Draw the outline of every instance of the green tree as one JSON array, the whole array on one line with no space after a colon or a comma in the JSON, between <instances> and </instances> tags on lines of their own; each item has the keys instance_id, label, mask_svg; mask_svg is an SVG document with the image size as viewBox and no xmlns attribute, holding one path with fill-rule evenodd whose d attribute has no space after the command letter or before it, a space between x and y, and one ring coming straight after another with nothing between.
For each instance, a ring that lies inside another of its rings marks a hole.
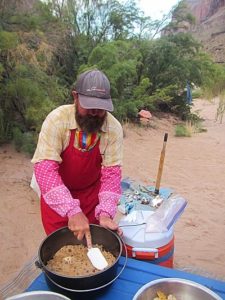
<instances>
[{"instance_id":1,"label":"green tree","mask_svg":"<svg viewBox=\"0 0 225 300\"><path fill-rule=\"evenodd\" d=\"M187 79L191 79L194 83L197 77L193 71L195 59L199 56L200 48L200 44L192 38L192 36L188 34L181 33L173 36L164 37L155 41L149 49L146 59L146 67L145 71L148 76L151 80L152 84L152 90L158 89L167 85L175 84L180 88L184 88Z\"/></svg>"},{"instance_id":2,"label":"green tree","mask_svg":"<svg viewBox=\"0 0 225 300\"><path fill-rule=\"evenodd\" d=\"M135 44L131 41L116 41L103 44L96 47L89 56L88 65L83 67L90 67L94 65L105 72L108 76L111 82L112 94L113 98L126 99L130 97L135 84L137 83L137 66L140 59L141 61L141 55L138 49L136 49Z\"/></svg>"},{"instance_id":3,"label":"green tree","mask_svg":"<svg viewBox=\"0 0 225 300\"><path fill-rule=\"evenodd\" d=\"M59 104L64 102L66 93L63 74L60 64L67 65L71 67L71 61L65 63L66 59L61 55L59 48L63 48L61 36L56 39L51 35L51 41L48 39L50 31L55 27L61 28L62 33L64 27L55 22L55 17L47 18L48 14L44 14L38 17L39 9L35 10L36 25L34 27L32 22L28 22L29 14L24 14L20 11L13 10L9 3L9 7L4 6L4 16L2 21L2 25L6 30L0 30L0 119L0 143L19 136L18 132L27 137L29 132L34 139L38 131L44 118L49 111ZM43 26L47 19L50 24L48 27ZM23 141L29 140L24 137ZM45 32L40 30L45 28ZM8 20L4 17L7 15ZM67 54L66 58L70 56Z\"/></svg>"}]
</instances>

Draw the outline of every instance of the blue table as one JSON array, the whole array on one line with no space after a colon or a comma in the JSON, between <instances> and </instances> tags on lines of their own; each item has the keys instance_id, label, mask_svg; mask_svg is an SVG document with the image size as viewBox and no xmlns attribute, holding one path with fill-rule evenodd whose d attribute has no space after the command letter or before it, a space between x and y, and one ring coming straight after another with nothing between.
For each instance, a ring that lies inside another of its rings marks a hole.
<instances>
[{"instance_id":1,"label":"blue table","mask_svg":"<svg viewBox=\"0 0 225 300\"><path fill-rule=\"evenodd\" d=\"M139 289L141 287L148 282L156 279L173 277L185 279L194 281L207 287L212 290L216 293L223 299L225 299L225 281L216 280L197 275L163 267L147 262L128 258L126 266L124 270L120 276L109 286L103 290L99 290L94 296L88 299L105 300L116 300L114 299L123 300L131 300L135 294ZM51 291L47 284L45 278L44 274L42 272L29 287L26 291L39 291L37 290ZM119 263L121 269L124 264L125 258L121 256ZM74 298L79 299L80 297Z\"/></svg>"}]
</instances>

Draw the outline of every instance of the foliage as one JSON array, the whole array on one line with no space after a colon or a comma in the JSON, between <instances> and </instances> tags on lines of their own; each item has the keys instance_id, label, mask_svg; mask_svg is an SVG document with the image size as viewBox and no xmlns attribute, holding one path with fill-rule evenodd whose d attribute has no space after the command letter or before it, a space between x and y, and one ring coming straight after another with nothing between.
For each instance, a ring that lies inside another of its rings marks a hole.
<instances>
[{"instance_id":1,"label":"foliage","mask_svg":"<svg viewBox=\"0 0 225 300\"><path fill-rule=\"evenodd\" d=\"M183 124L178 124L177 126L176 124L175 131L175 136L180 137L191 137L191 132L190 128L189 128Z\"/></svg>"},{"instance_id":2,"label":"foliage","mask_svg":"<svg viewBox=\"0 0 225 300\"><path fill-rule=\"evenodd\" d=\"M195 120L196 121L191 120L193 121L187 121L184 123L176 125L175 130L175 136L180 137L191 137L193 133L199 133L204 132L207 130L202 127L202 122L198 120L199 121Z\"/></svg>"},{"instance_id":3,"label":"foliage","mask_svg":"<svg viewBox=\"0 0 225 300\"><path fill-rule=\"evenodd\" d=\"M204 74L202 87L203 89L203 94L207 99L211 99L224 93L225 87L224 89L225 75L225 69L223 66L214 64L210 61L205 63L209 64L207 69L208 73Z\"/></svg>"},{"instance_id":4,"label":"foliage","mask_svg":"<svg viewBox=\"0 0 225 300\"><path fill-rule=\"evenodd\" d=\"M0 62L0 81L3 79L4 67Z\"/></svg>"},{"instance_id":5,"label":"foliage","mask_svg":"<svg viewBox=\"0 0 225 300\"><path fill-rule=\"evenodd\" d=\"M115 41L113 42L109 42L95 47L89 57L88 63L86 66L82 66L82 70L87 67L91 68L91 67L95 66L104 71L109 78L111 85L112 93L112 97L120 100L131 97L133 86L137 81L136 74L136 70L138 62L141 58L140 52L134 47L132 42L126 41Z\"/></svg>"},{"instance_id":6,"label":"foliage","mask_svg":"<svg viewBox=\"0 0 225 300\"><path fill-rule=\"evenodd\" d=\"M10 78L8 78L1 90L0 95L3 99L1 103L2 106L7 113L11 112L13 123L19 123L23 130L28 130L34 127L37 131L40 127L40 123L43 121L46 114L60 103L64 97L63 90L58 87L54 78L48 76L38 69L32 68L29 66L21 65L17 65L11 74Z\"/></svg>"},{"instance_id":7,"label":"foliage","mask_svg":"<svg viewBox=\"0 0 225 300\"><path fill-rule=\"evenodd\" d=\"M194 89L193 89L192 93L192 97L193 99L200 98L203 96L203 93L201 88L196 88Z\"/></svg>"},{"instance_id":8,"label":"foliage","mask_svg":"<svg viewBox=\"0 0 225 300\"><path fill-rule=\"evenodd\" d=\"M207 130L203 128L203 121L204 119L199 116L199 112L191 113L190 111L189 114L186 115L186 126L189 130L190 132L195 133L205 132Z\"/></svg>"},{"instance_id":9,"label":"foliage","mask_svg":"<svg viewBox=\"0 0 225 300\"><path fill-rule=\"evenodd\" d=\"M156 22L157 21L152 21L150 17L145 17L144 12L139 9L135 0L121 2L123 1L112 0L106 1L102 0L94 1L89 1L65 0L63 1L48 1L48 4L53 15L69 25L75 37L84 36L86 37L89 43L89 47L93 49L98 44L106 41L113 40L136 38L140 39L143 38L149 38L154 36L158 33L165 23L167 17L165 16L162 21Z\"/></svg>"},{"instance_id":10,"label":"foliage","mask_svg":"<svg viewBox=\"0 0 225 300\"><path fill-rule=\"evenodd\" d=\"M188 79L191 79L192 82L199 81L199 79L197 76L199 72L196 75L196 68L194 60L198 60L199 52L200 45L188 34L181 33L174 36L167 36L155 41L153 45L149 49L146 59L146 71L149 78L151 78L152 86L153 90L170 84L177 85L178 88L184 88Z\"/></svg>"},{"instance_id":11,"label":"foliage","mask_svg":"<svg viewBox=\"0 0 225 300\"><path fill-rule=\"evenodd\" d=\"M202 88L204 97L211 100L212 99L216 97L220 98L219 99L217 110L215 118L216 121L220 121L220 123L222 123L224 114L225 112L225 88L224 84L225 80L225 70L224 66L209 63L211 72L205 76L204 77L203 86Z\"/></svg>"},{"instance_id":12,"label":"foliage","mask_svg":"<svg viewBox=\"0 0 225 300\"><path fill-rule=\"evenodd\" d=\"M18 127L15 127L13 130L13 139L15 147L16 150L20 152L25 152L31 155L34 153L35 147L35 143L36 141L33 134L31 132L27 132L23 133Z\"/></svg>"},{"instance_id":13,"label":"foliage","mask_svg":"<svg viewBox=\"0 0 225 300\"><path fill-rule=\"evenodd\" d=\"M18 38L16 33L4 31L0 31L0 50L3 51L15 48L17 46L18 42Z\"/></svg>"},{"instance_id":14,"label":"foliage","mask_svg":"<svg viewBox=\"0 0 225 300\"><path fill-rule=\"evenodd\" d=\"M215 120L220 122L221 123L223 122L223 118L225 113L225 92L222 92L224 93L219 96L219 101L216 114L215 119Z\"/></svg>"},{"instance_id":15,"label":"foliage","mask_svg":"<svg viewBox=\"0 0 225 300\"><path fill-rule=\"evenodd\" d=\"M143 105L143 102L140 100L136 100L132 99L128 101L114 101L114 105L115 109L114 110L114 114L117 118L118 120L123 121L129 121L127 120L135 121L137 118L138 111L142 109Z\"/></svg>"},{"instance_id":16,"label":"foliage","mask_svg":"<svg viewBox=\"0 0 225 300\"><path fill-rule=\"evenodd\" d=\"M225 75L223 68L216 65L202 50L200 44L189 35L183 33L156 38L161 30L168 20L168 16L163 16L162 20L152 20L139 9L135 0L123 2L115 0L89 0L67 0L61 1L55 0L26 2L22 1L4 1L0 3L0 144L13 139L18 150L31 153L44 118L55 107L70 101L68 96L72 85L78 74L85 70L96 67L104 71L109 78L111 85L111 93L115 109L114 114L119 120L135 120L139 110L162 111L175 113L183 120L188 120L192 118L190 107L186 102L185 88L187 80L200 88L210 97L223 95ZM175 12L177 20L193 22L193 18L185 12L180 3Z\"/></svg>"},{"instance_id":17,"label":"foliage","mask_svg":"<svg viewBox=\"0 0 225 300\"><path fill-rule=\"evenodd\" d=\"M170 23L173 23L175 21L175 22L178 26L180 22L182 22L186 21L190 23L191 24L195 24L195 18L188 10L187 3L183 0L181 1L180 1L174 9L173 14L173 20L175 20Z\"/></svg>"},{"instance_id":18,"label":"foliage","mask_svg":"<svg viewBox=\"0 0 225 300\"><path fill-rule=\"evenodd\" d=\"M12 138L11 133L11 126L10 121L7 117L3 110L0 107L0 145L5 143L6 142L7 142Z\"/></svg>"}]
</instances>

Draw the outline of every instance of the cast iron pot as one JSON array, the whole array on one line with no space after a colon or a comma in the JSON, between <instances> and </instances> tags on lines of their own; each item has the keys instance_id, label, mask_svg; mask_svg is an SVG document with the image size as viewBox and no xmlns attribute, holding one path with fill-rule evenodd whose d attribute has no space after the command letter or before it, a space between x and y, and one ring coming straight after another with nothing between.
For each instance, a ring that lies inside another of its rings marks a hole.
<instances>
[{"instance_id":1,"label":"cast iron pot","mask_svg":"<svg viewBox=\"0 0 225 300\"><path fill-rule=\"evenodd\" d=\"M104 228L98 225L91 224L90 229L92 237L92 243L102 245L105 250L110 252L117 258L113 265L95 274L86 276L77 276L75 277L62 275L51 270L46 266L48 261L53 258L54 254L61 248L66 245L75 245L82 244L86 246L86 242L84 238L82 241L77 240L73 233L66 226L60 229L47 236L40 246L38 253L38 257L39 261L35 264L42 269L44 273L48 283L57 288L61 288L61 290L72 292L88 292L97 290L105 287L115 281L122 272L126 264L126 260L123 267L118 275L118 263L122 253L122 242L118 235L112 231Z\"/></svg>"}]
</instances>

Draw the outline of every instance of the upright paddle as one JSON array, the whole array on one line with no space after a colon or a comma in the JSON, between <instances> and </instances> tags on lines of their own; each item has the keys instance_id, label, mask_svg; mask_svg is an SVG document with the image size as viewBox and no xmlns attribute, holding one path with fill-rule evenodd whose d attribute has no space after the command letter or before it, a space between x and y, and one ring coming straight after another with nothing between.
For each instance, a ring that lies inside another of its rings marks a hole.
<instances>
[{"instance_id":1,"label":"upright paddle","mask_svg":"<svg viewBox=\"0 0 225 300\"><path fill-rule=\"evenodd\" d=\"M155 195L159 195L159 192L161 180L163 170L164 160L165 156L166 144L168 137L168 133L165 133L164 138L163 147L161 152L159 164L157 177L156 182L154 193Z\"/></svg>"}]
</instances>

